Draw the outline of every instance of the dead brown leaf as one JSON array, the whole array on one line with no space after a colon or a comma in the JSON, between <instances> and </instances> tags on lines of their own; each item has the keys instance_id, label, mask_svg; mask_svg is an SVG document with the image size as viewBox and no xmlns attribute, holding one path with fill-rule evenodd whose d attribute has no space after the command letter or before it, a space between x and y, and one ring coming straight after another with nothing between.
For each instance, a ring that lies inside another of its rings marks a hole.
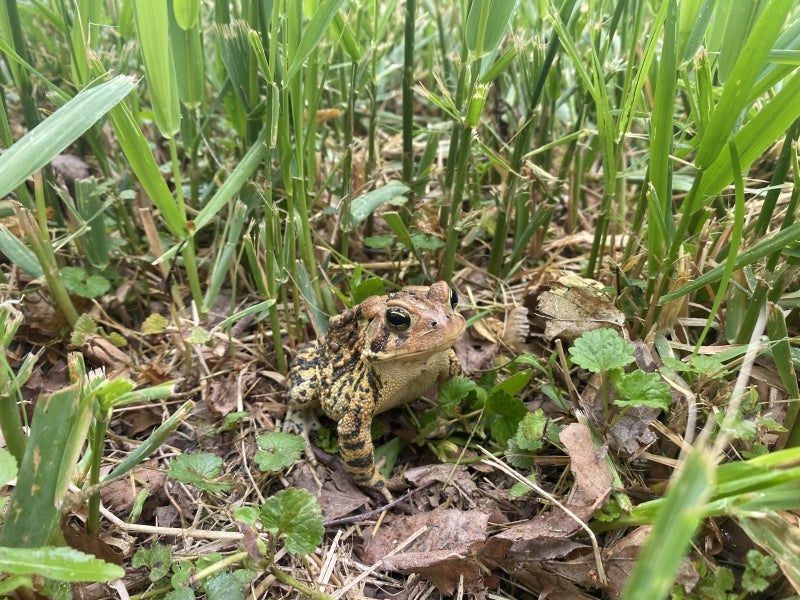
<instances>
[{"instance_id":1,"label":"dead brown leaf","mask_svg":"<svg viewBox=\"0 0 800 600\"><path fill-rule=\"evenodd\" d=\"M103 502L113 513L122 518L126 517L130 512L138 495L146 489L151 498L156 498L161 492L166 480L166 473L158 468L158 460L150 460L134 468L129 476L113 481L101 489L101 498ZM162 500L154 502L165 502Z\"/></svg>"},{"instance_id":2,"label":"dead brown leaf","mask_svg":"<svg viewBox=\"0 0 800 600\"><path fill-rule=\"evenodd\" d=\"M409 469L403 473L403 477L417 488L425 486L433 482L445 484L445 483L457 486L465 495L472 497L477 489L477 486L470 476L466 467L462 465L442 464L431 464Z\"/></svg>"},{"instance_id":3,"label":"dead brown leaf","mask_svg":"<svg viewBox=\"0 0 800 600\"><path fill-rule=\"evenodd\" d=\"M549 288L539 294L537 302L537 311L545 320L544 336L548 340L559 338L571 341L588 331L604 327L611 327L621 331L624 326L624 315L613 305L613 299L604 292L602 284L596 281L580 277L572 273L560 277L550 284Z\"/></svg>"},{"instance_id":4,"label":"dead brown leaf","mask_svg":"<svg viewBox=\"0 0 800 600\"><path fill-rule=\"evenodd\" d=\"M62 533L67 543L70 547L92 555L107 562L121 566L123 565L123 558L122 554L99 537L88 533L86 529L73 523L63 523L61 529Z\"/></svg>"},{"instance_id":5,"label":"dead brown leaf","mask_svg":"<svg viewBox=\"0 0 800 600\"><path fill-rule=\"evenodd\" d=\"M545 598L549 600L593 600L596 596L590 596L586 594L579 588L568 580L551 573L540 567L534 566L526 566L525 568L514 572L513 577L526 587L538 593L540 598Z\"/></svg>"},{"instance_id":6,"label":"dead brown leaf","mask_svg":"<svg viewBox=\"0 0 800 600\"><path fill-rule=\"evenodd\" d=\"M628 579L634 564L651 529L648 525L635 529L624 537L603 551L603 560L609 584L607 589L612 598L616 598L620 596L625 583ZM687 558L682 563L676 579L676 583L683 585L687 593L691 592L699 580L699 574Z\"/></svg>"},{"instance_id":7,"label":"dead brown leaf","mask_svg":"<svg viewBox=\"0 0 800 600\"><path fill-rule=\"evenodd\" d=\"M220 416L224 416L236 410L239 403L239 384L239 374L235 372L230 372L224 379L215 379L211 384L209 393L206 398L206 403L213 413Z\"/></svg>"},{"instance_id":8,"label":"dead brown leaf","mask_svg":"<svg viewBox=\"0 0 800 600\"><path fill-rule=\"evenodd\" d=\"M485 339L480 339L472 334L472 328L469 328L461 338L456 343L454 347L457 354L463 370L466 374L480 372L487 369L492 368L494 359L498 350L498 344Z\"/></svg>"},{"instance_id":9,"label":"dead brown leaf","mask_svg":"<svg viewBox=\"0 0 800 600\"><path fill-rule=\"evenodd\" d=\"M508 558L516 569L539 565L544 566L553 563L558 567L547 567L550 572L561 568L569 560L576 560L576 555L587 562L581 568L584 573L596 573L594 555L590 546L573 542L568 538L581 528L581 524L556 505L526 522L512 526L495 537L513 542ZM610 493L613 479L610 468L601 454L596 451L588 427L574 422L563 429L560 437L570 458L570 468L574 475L575 483L566 506L576 516L585 523L600 509Z\"/></svg>"},{"instance_id":10,"label":"dead brown leaf","mask_svg":"<svg viewBox=\"0 0 800 600\"><path fill-rule=\"evenodd\" d=\"M464 511L449 509L442 509L394 519L379 530L373 538L366 534L363 559L371 564L380 561L383 569L419 574L428 579L445 594L452 593L461 582L465 590L477 595L497 583L490 570L502 560L511 543L507 540L487 537L487 527L490 513L481 511ZM400 553L391 554L397 547L421 530L424 532Z\"/></svg>"},{"instance_id":11,"label":"dead brown leaf","mask_svg":"<svg viewBox=\"0 0 800 600\"><path fill-rule=\"evenodd\" d=\"M368 504L370 498L352 483L342 470L330 470L323 468L316 469L322 475L330 475L331 479L324 481L321 488L318 477L307 462L304 461L296 465L289 477L295 487L307 490L317 498L326 521L338 519L350 514Z\"/></svg>"},{"instance_id":12,"label":"dead brown leaf","mask_svg":"<svg viewBox=\"0 0 800 600\"><path fill-rule=\"evenodd\" d=\"M598 452L595 448L589 428L585 424L571 423L562 430L560 438L570 458L570 468L575 478L575 484L568 503L571 509L581 507L589 510L589 514L584 510L579 510L581 518L588 519L601 507L608 497L612 489L613 475L603 453Z\"/></svg>"},{"instance_id":13,"label":"dead brown leaf","mask_svg":"<svg viewBox=\"0 0 800 600\"><path fill-rule=\"evenodd\" d=\"M120 349L115 346L112 342L100 335L88 335L81 346L81 350L92 365L105 367L114 372L120 372L128 367L131 361L128 355Z\"/></svg>"},{"instance_id":14,"label":"dead brown leaf","mask_svg":"<svg viewBox=\"0 0 800 600\"><path fill-rule=\"evenodd\" d=\"M121 425L126 436L133 437L142 432L147 431L161 424L163 420L162 410L160 407L142 406L129 411L126 411L120 420Z\"/></svg>"}]
</instances>

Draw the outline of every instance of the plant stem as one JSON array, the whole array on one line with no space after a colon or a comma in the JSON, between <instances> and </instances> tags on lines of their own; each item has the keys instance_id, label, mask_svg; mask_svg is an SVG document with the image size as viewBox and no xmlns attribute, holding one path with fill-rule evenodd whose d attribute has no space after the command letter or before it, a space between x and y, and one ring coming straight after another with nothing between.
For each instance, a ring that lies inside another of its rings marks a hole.
<instances>
[{"instance_id":1,"label":"plant stem","mask_svg":"<svg viewBox=\"0 0 800 600\"><path fill-rule=\"evenodd\" d=\"M78 314L67 290L59 274L55 256L49 239L45 237L30 211L20 206L16 208L17 219L31 249L36 256L41 266L51 294L56 303L61 310L70 326L74 325L78 318ZM37 181L42 181L37 175Z\"/></svg>"},{"instance_id":2,"label":"plant stem","mask_svg":"<svg viewBox=\"0 0 800 600\"><path fill-rule=\"evenodd\" d=\"M279 581L294 588L304 595L313 600L333 600L333 597L320 591L307 586L298 580L284 572L275 565L271 565L269 569L271 574Z\"/></svg>"},{"instance_id":3,"label":"plant stem","mask_svg":"<svg viewBox=\"0 0 800 600\"><path fill-rule=\"evenodd\" d=\"M413 87L414 81L413 70L415 55L414 49L415 43L415 22L416 0L406 0L404 31L404 59L402 85L402 140L403 144L402 153L402 170L403 180L410 189L408 193L409 204L403 207L401 213L404 224L408 224L413 207L413 184L412 180L414 167L413 144L413 108L414 98Z\"/></svg>"}]
</instances>

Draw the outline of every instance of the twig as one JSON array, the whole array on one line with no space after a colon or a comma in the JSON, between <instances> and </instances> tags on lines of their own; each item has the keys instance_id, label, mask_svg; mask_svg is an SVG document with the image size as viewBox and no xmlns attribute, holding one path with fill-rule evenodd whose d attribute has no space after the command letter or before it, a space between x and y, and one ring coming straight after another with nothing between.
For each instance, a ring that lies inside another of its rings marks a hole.
<instances>
[{"instance_id":1,"label":"twig","mask_svg":"<svg viewBox=\"0 0 800 600\"><path fill-rule=\"evenodd\" d=\"M422 486L410 491L389 503L366 512L351 516L324 522L324 527L328 528L357 523L373 518L377 518L382 513L388 510L406 500L412 496L432 486L435 482L431 481Z\"/></svg>"}]
</instances>

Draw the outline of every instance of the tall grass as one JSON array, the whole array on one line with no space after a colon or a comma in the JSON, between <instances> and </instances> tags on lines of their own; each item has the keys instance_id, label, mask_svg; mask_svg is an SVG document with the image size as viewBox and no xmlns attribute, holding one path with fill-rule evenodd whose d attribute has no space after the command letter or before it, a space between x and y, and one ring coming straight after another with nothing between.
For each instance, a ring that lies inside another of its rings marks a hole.
<instances>
[{"instance_id":1,"label":"tall grass","mask_svg":"<svg viewBox=\"0 0 800 600\"><path fill-rule=\"evenodd\" d=\"M285 373L284 345L303 341L309 324L321 335L343 301L357 300L361 274L370 271L401 282L457 278L460 268L477 268L500 289L507 280L528 280L546 260L540 242L554 231L572 233L591 220L593 242L580 269L589 277L630 284L643 292L629 319L634 336L665 336L689 304L707 306L705 331L692 341L699 347L716 323L719 342L746 343L766 313L769 352L792 399L781 444L800 444L793 341L784 311L795 303L796 271L786 258L799 239L796 143L800 118L800 13L792 0L759 0L744 4L699 0L646 2L563 1L379 2L375 0L242 0L209 4L194 0L42 0L34 4L0 3L3 100L0 122L0 192L11 194L26 237L21 240L0 228L0 250L34 278L44 277L51 295L71 325L78 319L74 290L67 289L62 268L77 265L110 281L130 256L149 248L146 265L167 278L176 315L225 313L228 329L241 316L241 299L257 302L269 334L268 354ZM67 148L86 157L109 196L71 211L57 195L47 164ZM701 448L687 459L688 486L699 504L709 497L701 475L714 467ZM148 239L138 209L152 210L157 231ZM78 252L88 239L104 249L102 261ZM764 200L757 219L748 218L747 203ZM774 151L778 161L763 174L760 160ZM681 557L694 528L685 527L679 545ZM353 277L348 269L360 262L370 262ZM613 250L617 238L626 239L622 253Z\"/></svg>"}]
</instances>

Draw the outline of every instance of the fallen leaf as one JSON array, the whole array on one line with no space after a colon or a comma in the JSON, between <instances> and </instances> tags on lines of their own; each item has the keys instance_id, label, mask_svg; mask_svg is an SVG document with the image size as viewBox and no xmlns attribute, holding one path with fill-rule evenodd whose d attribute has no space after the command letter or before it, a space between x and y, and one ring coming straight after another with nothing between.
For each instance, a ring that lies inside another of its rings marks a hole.
<instances>
[{"instance_id":1,"label":"fallen leaf","mask_svg":"<svg viewBox=\"0 0 800 600\"><path fill-rule=\"evenodd\" d=\"M479 372L493 367L493 364L499 345L486 340L479 339L472 334L472 328L469 328L456 343L454 347L463 371L468 374Z\"/></svg>"},{"instance_id":2,"label":"fallen leaf","mask_svg":"<svg viewBox=\"0 0 800 600\"><path fill-rule=\"evenodd\" d=\"M217 415L224 416L236 410L240 399L239 386L239 374L235 372L231 372L226 378L214 380L209 393L206 398L206 402L210 409Z\"/></svg>"},{"instance_id":3,"label":"fallen leaf","mask_svg":"<svg viewBox=\"0 0 800 600\"><path fill-rule=\"evenodd\" d=\"M550 595L546 597L577 598L588 597L577 593L579 589L603 589L610 598L614 599L620 596L649 531L650 527L639 527L607 549L600 550L607 579L606 585L602 587L597 579L595 557L590 545L565 541L551 540L535 545L527 545L523 551L516 543L508 555L509 575L526 582L532 589L543 593L551 587L557 590L570 589L573 584L576 596ZM685 559L679 571L676 581L684 586L690 593L700 578L689 560Z\"/></svg>"},{"instance_id":4,"label":"fallen leaf","mask_svg":"<svg viewBox=\"0 0 800 600\"><path fill-rule=\"evenodd\" d=\"M120 371L126 368L131 362L129 356L107 339L99 335L88 335L81 346L81 350L93 366L103 366L112 371Z\"/></svg>"},{"instance_id":5,"label":"fallen leaf","mask_svg":"<svg viewBox=\"0 0 800 600\"><path fill-rule=\"evenodd\" d=\"M608 441L611 448L618 452L626 455L631 458L637 457L658 439L650 428L650 424L660 413L659 409L641 406L629 408L617 421L608 433Z\"/></svg>"},{"instance_id":6,"label":"fallen leaf","mask_svg":"<svg viewBox=\"0 0 800 600\"><path fill-rule=\"evenodd\" d=\"M150 460L134 468L129 476L113 481L101 489L101 501L117 516L124 518L129 514L136 499L142 490L146 489L151 498L147 501L151 504L162 502L156 499L162 491L166 478L166 473L158 468L158 460ZM164 498L163 502L169 502Z\"/></svg>"},{"instance_id":7,"label":"fallen leaf","mask_svg":"<svg viewBox=\"0 0 800 600\"><path fill-rule=\"evenodd\" d=\"M572 583L565 579L547 571L541 567L523 562L524 566L510 573L520 584L538 594L539 598L550 600L593 600L597 596L589 596Z\"/></svg>"},{"instance_id":8,"label":"fallen leaf","mask_svg":"<svg viewBox=\"0 0 800 600\"><path fill-rule=\"evenodd\" d=\"M61 527L61 531L68 546L94 556L107 562L121 566L123 566L123 557L121 553L109 545L99 537L90 533L84 528L72 523L69 524L63 523Z\"/></svg>"},{"instance_id":9,"label":"fallen leaf","mask_svg":"<svg viewBox=\"0 0 800 600\"><path fill-rule=\"evenodd\" d=\"M331 476L331 480L325 480L320 489L319 480L308 463L304 461L295 466L288 478L295 488L307 490L317 498L326 521L338 519L348 515L368 504L369 498L366 494L354 485L344 473L340 473L326 469L319 469L320 473Z\"/></svg>"},{"instance_id":10,"label":"fallen leaf","mask_svg":"<svg viewBox=\"0 0 800 600\"><path fill-rule=\"evenodd\" d=\"M144 406L140 406L121 415L120 422L127 437L134 437L140 433L154 428L163 422L163 415L160 407Z\"/></svg>"},{"instance_id":11,"label":"fallen leaf","mask_svg":"<svg viewBox=\"0 0 800 600\"><path fill-rule=\"evenodd\" d=\"M570 468L575 478L575 484L568 503L571 509L579 507L588 509L589 514L584 510L580 511L580 516L585 519L591 518L598 509L604 504L612 489L613 473L601 453L595 448L589 428L581 423L572 423L563 429L560 434L560 438L570 458Z\"/></svg>"},{"instance_id":12,"label":"fallen leaf","mask_svg":"<svg viewBox=\"0 0 800 600\"><path fill-rule=\"evenodd\" d=\"M477 489L477 486L470 476L466 467L462 465L442 464L431 464L409 469L403 473L403 477L417 488L426 486L432 482L455 485L467 496L472 497Z\"/></svg>"},{"instance_id":13,"label":"fallen leaf","mask_svg":"<svg viewBox=\"0 0 800 600\"><path fill-rule=\"evenodd\" d=\"M490 513L481 511L464 511L449 509L440 509L408 516L396 518L380 529L374 537L366 535L363 558L366 562L373 563L381 560L380 569L416 573L428 579L445 594L451 594L462 582L465 590L474 595L482 594L485 589L494 585L497 581L490 572L503 558L512 542L498 538L487 538L487 527ZM390 554L406 540L421 530L425 531L402 551L395 554Z\"/></svg>"},{"instance_id":14,"label":"fallen leaf","mask_svg":"<svg viewBox=\"0 0 800 600\"><path fill-rule=\"evenodd\" d=\"M657 437L649 426L661 413L661 409L643 406L628 408L609 430L607 436L609 447L615 452L631 457L637 457L656 441ZM605 424L605 407L601 396L598 392L601 380L601 375L593 375L579 395L579 402L581 408L595 424L601 426ZM638 368L647 373L654 372L657 364L650 349L644 342L634 340L634 356ZM671 391L674 402L678 394L675 390Z\"/></svg>"},{"instance_id":15,"label":"fallen leaf","mask_svg":"<svg viewBox=\"0 0 800 600\"><path fill-rule=\"evenodd\" d=\"M91 177L91 171L89 166L81 157L70 154L60 154L53 158L50 164L53 170L64 183L74 197L74 191L75 181L85 179Z\"/></svg>"},{"instance_id":16,"label":"fallen leaf","mask_svg":"<svg viewBox=\"0 0 800 600\"><path fill-rule=\"evenodd\" d=\"M544 337L548 340L559 338L571 341L588 331L609 326L621 331L624 326L624 315L614 306L613 299L603 290L603 286L599 282L568 273L550 284L549 288L539 294L536 305L540 316L545 320Z\"/></svg>"},{"instance_id":17,"label":"fallen leaf","mask_svg":"<svg viewBox=\"0 0 800 600\"><path fill-rule=\"evenodd\" d=\"M608 585L607 590L613 599L619 597L637 559L651 529L648 525L635 529L631 532L608 548L602 551L603 561L608 579ZM675 582L682 585L687 593L691 593L701 578L689 559L685 557L677 574Z\"/></svg>"}]
</instances>

